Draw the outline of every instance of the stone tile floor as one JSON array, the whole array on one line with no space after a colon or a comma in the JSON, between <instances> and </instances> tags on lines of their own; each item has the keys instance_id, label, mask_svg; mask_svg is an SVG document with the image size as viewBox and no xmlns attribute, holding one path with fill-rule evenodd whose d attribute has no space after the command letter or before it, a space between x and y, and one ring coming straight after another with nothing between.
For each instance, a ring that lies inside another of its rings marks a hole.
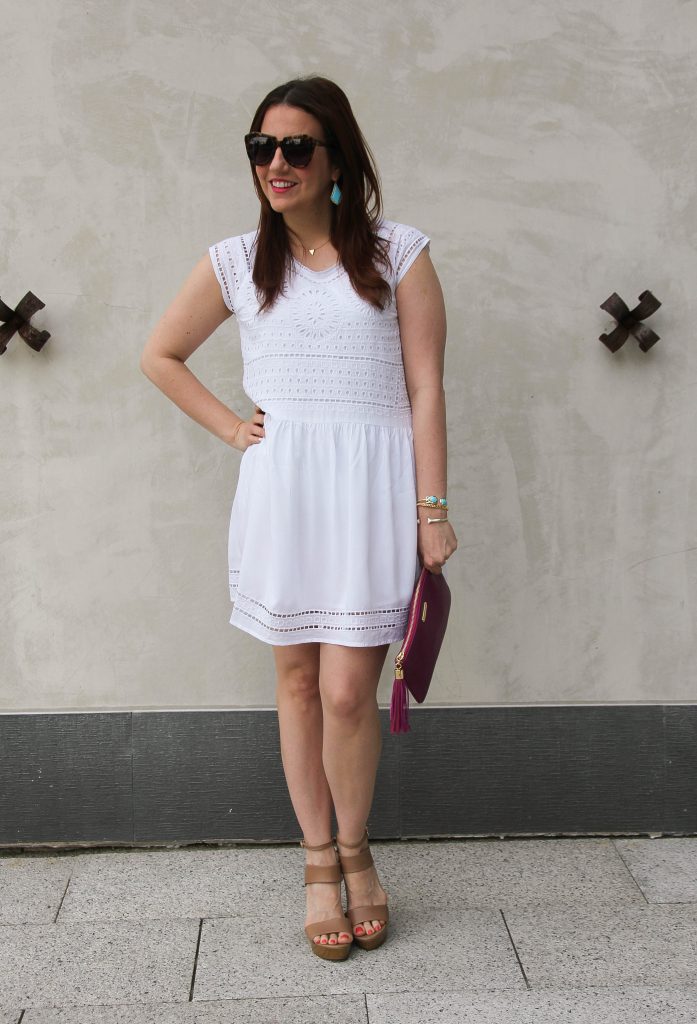
<instances>
[{"instance_id":1,"label":"stone tile floor","mask_svg":"<svg viewBox=\"0 0 697 1024\"><path fill-rule=\"evenodd\" d=\"M346 963L328 963L312 955L303 933L302 851L296 846L196 847L19 852L0 849L0 1024L151 1024L285 1024L289 1022L349 1024L431 1024L509 1024L625 1024L697 1022L697 837L487 839L373 842L372 847L393 913L387 943L373 953L354 948Z\"/></svg>"}]
</instances>

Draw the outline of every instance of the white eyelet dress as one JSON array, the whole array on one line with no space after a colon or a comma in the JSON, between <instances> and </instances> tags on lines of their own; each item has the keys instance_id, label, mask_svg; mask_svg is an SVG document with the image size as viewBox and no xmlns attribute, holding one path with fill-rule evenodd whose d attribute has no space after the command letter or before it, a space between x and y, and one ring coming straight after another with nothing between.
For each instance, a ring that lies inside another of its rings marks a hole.
<instances>
[{"instance_id":1,"label":"white eyelet dress","mask_svg":"<svg viewBox=\"0 0 697 1024\"><path fill-rule=\"evenodd\" d=\"M235 313L239 325L243 362L243 387L250 400L264 410L265 438L243 452L230 518L228 553L232 624L272 645L314 642L369 647L401 640L405 635L409 602L418 573L415 471L411 410L406 387L394 290L429 239L414 228L383 219L378 233L390 242L392 302L381 312L356 294L342 265L316 272L295 261L283 295L262 315L252 278L255 231L211 245L209 254L227 307Z\"/></svg>"}]
</instances>

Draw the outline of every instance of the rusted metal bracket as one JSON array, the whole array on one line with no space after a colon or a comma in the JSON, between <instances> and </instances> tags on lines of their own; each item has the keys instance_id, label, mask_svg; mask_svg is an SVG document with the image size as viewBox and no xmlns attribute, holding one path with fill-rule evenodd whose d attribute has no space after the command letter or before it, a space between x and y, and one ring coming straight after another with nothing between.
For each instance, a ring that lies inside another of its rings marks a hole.
<instances>
[{"instance_id":1,"label":"rusted metal bracket","mask_svg":"<svg viewBox=\"0 0 697 1024\"><path fill-rule=\"evenodd\" d=\"M5 352L9 341L16 331L29 346L36 351L40 351L50 336L49 331L39 331L30 324L30 320L34 313L45 307L44 303L29 290L25 295L14 310L9 307L0 298L0 321L4 321L0 327L0 355Z\"/></svg>"},{"instance_id":2,"label":"rusted metal bracket","mask_svg":"<svg viewBox=\"0 0 697 1024\"><path fill-rule=\"evenodd\" d=\"M636 338L642 351L647 352L659 339L659 335L640 322L653 313L661 306L661 302L655 298L650 291L646 290L639 295L639 304L631 311L617 293L613 294L599 306L617 320L617 327L609 334L600 334L599 339L614 353L623 345L630 333Z\"/></svg>"}]
</instances>

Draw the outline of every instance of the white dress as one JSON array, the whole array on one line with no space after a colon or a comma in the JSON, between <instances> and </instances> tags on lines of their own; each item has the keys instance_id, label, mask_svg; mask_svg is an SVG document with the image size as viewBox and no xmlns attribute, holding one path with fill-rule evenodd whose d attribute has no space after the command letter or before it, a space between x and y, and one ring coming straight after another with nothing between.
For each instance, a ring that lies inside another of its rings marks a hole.
<instances>
[{"instance_id":1,"label":"white dress","mask_svg":"<svg viewBox=\"0 0 697 1024\"><path fill-rule=\"evenodd\" d=\"M264 439L243 451L230 519L228 553L232 624L272 645L317 641L352 646L375 646L404 638L408 608L418 571L415 472L411 410L405 379L394 289L430 239L413 228L383 219L378 233L390 242L392 302L381 312L357 295L342 264L316 272L295 261L283 295L262 315L252 278L255 232L229 238L209 247L211 259L227 307L235 313L240 329L245 394L264 411Z\"/></svg>"}]
</instances>

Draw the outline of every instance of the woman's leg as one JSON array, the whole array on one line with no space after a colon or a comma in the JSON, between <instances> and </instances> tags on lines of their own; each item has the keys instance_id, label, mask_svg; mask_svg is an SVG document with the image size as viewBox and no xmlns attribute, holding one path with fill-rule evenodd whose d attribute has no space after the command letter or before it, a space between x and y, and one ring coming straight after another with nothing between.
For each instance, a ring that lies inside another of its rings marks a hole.
<instances>
[{"instance_id":1,"label":"woman's leg","mask_svg":"<svg viewBox=\"0 0 697 1024\"><path fill-rule=\"evenodd\" d=\"M320 651L317 643L274 646L277 681L277 701L282 760L290 797L303 835L308 845L319 845L331 839L331 795L322 762L323 718L319 687ZM306 923L342 915L340 884L317 883L306 886L307 904ZM334 850L330 848L320 851L306 851L307 863L326 866L336 862ZM321 933L314 940L333 944L337 942L337 935ZM342 932L338 941L348 941L349 935Z\"/></svg>"},{"instance_id":2,"label":"woman's leg","mask_svg":"<svg viewBox=\"0 0 697 1024\"><path fill-rule=\"evenodd\" d=\"M381 735L376 693L380 675L389 645L357 648L321 643L319 685L324 715L323 744L323 762L335 809L339 835L346 843L355 844L362 838L372 802L377 769L381 748ZM386 903L387 895L380 885L374 868L345 875L350 906ZM355 925L356 934L370 934L381 926L379 921ZM339 845L340 853L351 856L358 852Z\"/></svg>"}]
</instances>

